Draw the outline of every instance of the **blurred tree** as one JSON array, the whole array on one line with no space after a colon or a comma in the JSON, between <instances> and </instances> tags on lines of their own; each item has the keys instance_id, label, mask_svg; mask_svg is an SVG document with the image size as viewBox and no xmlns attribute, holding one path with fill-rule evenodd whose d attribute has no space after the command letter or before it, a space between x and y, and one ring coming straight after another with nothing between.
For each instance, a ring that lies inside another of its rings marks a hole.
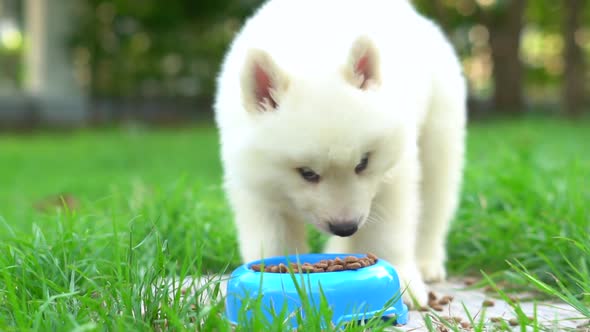
<instances>
[{"instance_id":1,"label":"blurred tree","mask_svg":"<svg viewBox=\"0 0 590 332\"><path fill-rule=\"evenodd\" d=\"M434 18L450 36L455 38L454 43L462 56L473 56L475 47L461 47L462 42L452 34L465 29L467 35L478 25L485 27L486 41L492 63L492 70L493 90L492 101L496 111L504 113L519 113L524 110L523 93L523 65L519 56L521 34L526 4L526 0L459 0L455 1L441 0L413 0L423 12ZM474 31L475 35L481 35L481 29ZM469 36L470 42L475 45L473 40L475 37Z\"/></svg>"},{"instance_id":2,"label":"blurred tree","mask_svg":"<svg viewBox=\"0 0 590 332\"><path fill-rule=\"evenodd\" d=\"M565 43L564 60L565 64L564 81L562 89L562 102L566 114L573 117L578 116L582 113L582 107L584 106L585 90L585 73L586 75L584 54L581 45L581 38L576 37L580 35L582 23L582 19L587 0L563 0L564 11L562 18L562 26Z\"/></svg>"},{"instance_id":3,"label":"blurred tree","mask_svg":"<svg viewBox=\"0 0 590 332\"><path fill-rule=\"evenodd\" d=\"M419 9L439 23L452 39L459 52L464 58L474 56L477 52L481 53L482 46L468 45L482 42L473 39L481 34L482 29L472 30L478 26L484 26L486 38L484 42L489 49L489 55L492 61L492 100L494 107L498 112L509 113L519 113L524 110L523 93L523 65L519 56L521 31L523 27L523 21L526 5L526 0L461 0L454 1L442 0L414 0ZM463 30L465 35L458 38L456 34Z\"/></svg>"},{"instance_id":4,"label":"blurred tree","mask_svg":"<svg viewBox=\"0 0 590 332\"><path fill-rule=\"evenodd\" d=\"M526 5L526 0L505 0L501 1L497 1L496 4L482 11L482 22L487 26L489 33L493 71L494 88L493 103L496 111L503 113L521 113L524 111L523 92L523 65L519 57L521 33L523 25L523 21Z\"/></svg>"}]
</instances>

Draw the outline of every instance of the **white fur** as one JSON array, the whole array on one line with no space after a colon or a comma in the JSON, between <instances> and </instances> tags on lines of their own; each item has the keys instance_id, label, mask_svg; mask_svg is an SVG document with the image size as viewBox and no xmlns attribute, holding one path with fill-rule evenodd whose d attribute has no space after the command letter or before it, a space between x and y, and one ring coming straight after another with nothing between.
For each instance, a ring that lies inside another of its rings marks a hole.
<instances>
[{"instance_id":1,"label":"white fur","mask_svg":"<svg viewBox=\"0 0 590 332\"><path fill-rule=\"evenodd\" d=\"M217 124L220 130L226 193L235 214L242 259L246 261L288 253L308 252L305 236L305 221L325 232L329 231L328 222L359 220L362 226L354 236L344 238L333 236L326 247L327 252L372 252L395 265L402 279L421 306L428 300L425 282L445 279L445 242L449 224L457 205L462 173L466 116L466 90L460 64L452 48L437 27L421 16L404 0L270 0L249 19L228 50L219 78L215 107ZM309 167L322 176L319 183L304 182L296 168ZM357 175L354 169L366 152L371 152L367 170ZM259 71L268 79L268 93L259 95L265 79L257 79ZM358 66L363 56L369 60Z\"/></svg>"}]
</instances>

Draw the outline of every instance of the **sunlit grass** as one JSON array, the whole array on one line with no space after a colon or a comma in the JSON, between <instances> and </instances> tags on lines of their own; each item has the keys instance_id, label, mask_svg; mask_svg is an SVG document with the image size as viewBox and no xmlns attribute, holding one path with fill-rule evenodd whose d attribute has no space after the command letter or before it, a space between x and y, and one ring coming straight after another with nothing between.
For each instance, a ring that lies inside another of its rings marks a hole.
<instances>
[{"instance_id":1,"label":"sunlit grass","mask_svg":"<svg viewBox=\"0 0 590 332\"><path fill-rule=\"evenodd\" d=\"M159 330L230 330L230 324L223 318L224 300L209 300L204 294L220 294L218 281L198 288L196 296L185 296L168 284L171 278L195 277L228 273L239 264L234 226L220 186L221 175L215 130L209 126L194 129L146 131L139 129L118 129L87 131L74 134L38 134L31 136L0 136L0 330ZM449 238L449 267L452 275L489 273L496 280L506 279L540 289L555 298L562 298L587 316L590 289L588 236L590 228L590 124L588 120L572 123L542 119L524 120L473 124L470 128L465 181L462 203ZM44 211L37 210L38 202L60 193L69 193L77 202L71 211L46 203ZM323 237L312 231L312 249L319 250ZM308 330L329 313L325 308L317 314L318 320L308 320ZM279 329L260 320L254 328ZM364 327L351 325L347 329L360 331ZM478 315L471 324L479 327ZM377 331L386 326L375 322Z\"/></svg>"}]
</instances>

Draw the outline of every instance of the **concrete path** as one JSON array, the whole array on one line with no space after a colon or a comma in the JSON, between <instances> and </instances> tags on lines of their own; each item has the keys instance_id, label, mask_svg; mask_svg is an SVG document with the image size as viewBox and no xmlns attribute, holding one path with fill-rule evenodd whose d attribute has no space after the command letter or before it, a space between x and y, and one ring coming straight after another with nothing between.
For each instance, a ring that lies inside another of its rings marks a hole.
<instances>
[{"instance_id":1,"label":"concrete path","mask_svg":"<svg viewBox=\"0 0 590 332\"><path fill-rule=\"evenodd\" d=\"M446 295L454 297L449 304L436 306L439 311L431 309L427 312L423 312L414 310L410 312L409 324L397 328L402 331L427 331L424 319L425 315L431 315L433 321L439 323L440 330L444 331L445 324L441 324L439 318L451 322L451 326L460 326L464 330L471 330L471 323L469 317L470 315L477 326L482 319L486 330L493 330L493 326L502 327L513 327L516 332L521 330L515 309L506 302L497 298L497 294L479 289L470 289L461 280L453 279L447 282L431 285L432 293L439 299ZM536 315L539 328L554 331L560 331L573 330L590 332L590 326L584 326L588 321L582 317L580 313L570 306L562 302L540 302L536 303L531 300L526 300L526 293L516 297L512 295L512 299L517 301L525 316L532 320L536 310Z\"/></svg>"},{"instance_id":2,"label":"concrete path","mask_svg":"<svg viewBox=\"0 0 590 332\"><path fill-rule=\"evenodd\" d=\"M495 293L467 286L463 279L452 279L446 282L431 285L431 308L410 311L409 324L402 326L392 327L392 331L428 331L424 318L429 315L437 331L453 331L448 328L449 321L452 326L460 327L460 330L469 331L473 330L470 323L469 314L477 326L483 320L485 331L510 328L516 331L521 331L515 310L506 302L497 298ZM536 302L525 299L529 294L522 294L518 296L512 296L512 299L518 302L525 316L532 318L536 314L539 330L590 332L590 321L568 305L562 302L552 301ZM196 289L211 281L211 279L201 279L194 283L190 280L185 280L181 286L184 294L191 294L190 288ZM228 275L215 282L220 282L223 295L225 294L225 286ZM453 298L447 305L443 299L444 296ZM533 330L532 323L527 330ZM440 320L446 320L446 324Z\"/></svg>"}]
</instances>

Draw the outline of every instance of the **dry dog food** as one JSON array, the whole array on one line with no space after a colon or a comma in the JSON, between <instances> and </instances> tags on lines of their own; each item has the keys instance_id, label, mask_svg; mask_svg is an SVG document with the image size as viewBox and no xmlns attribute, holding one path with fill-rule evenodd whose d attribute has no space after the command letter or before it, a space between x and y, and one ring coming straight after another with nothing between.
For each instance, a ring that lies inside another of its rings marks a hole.
<instances>
[{"instance_id":1,"label":"dry dog food","mask_svg":"<svg viewBox=\"0 0 590 332\"><path fill-rule=\"evenodd\" d=\"M347 256L343 258L337 257L332 260L322 260L313 264L307 262L302 264L292 263L290 266L294 273L302 272L311 273L333 272L349 270L357 270L361 268L373 265L379 260L374 254L368 253L365 257ZM285 264L281 263L277 265L264 265L264 272L279 273L288 273L290 268ZM263 267L261 264L254 264L249 267L255 271L260 272Z\"/></svg>"},{"instance_id":2,"label":"dry dog food","mask_svg":"<svg viewBox=\"0 0 590 332\"><path fill-rule=\"evenodd\" d=\"M495 304L495 302L491 300L485 300L482 302L482 306L485 307L493 307Z\"/></svg>"},{"instance_id":3,"label":"dry dog food","mask_svg":"<svg viewBox=\"0 0 590 332\"><path fill-rule=\"evenodd\" d=\"M463 322L460 322L461 327L464 329L471 329L472 327L470 323L466 321L461 321Z\"/></svg>"},{"instance_id":4,"label":"dry dog food","mask_svg":"<svg viewBox=\"0 0 590 332\"><path fill-rule=\"evenodd\" d=\"M444 310L444 306L450 304L453 300L453 296L446 295L439 299L437 295L433 292L431 290L428 294L428 306L418 308L419 311L428 311L431 309L435 310L440 312Z\"/></svg>"},{"instance_id":5,"label":"dry dog food","mask_svg":"<svg viewBox=\"0 0 590 332\"><path fill-rule=\"evenodd\" d=\"M443 311L443 306L449 304L453 299L453 297L451 296L446 295L439 299L435 293L431 291L428 294L428 306L433 309L437 311Z\"/></svg>"}]
</instances>

